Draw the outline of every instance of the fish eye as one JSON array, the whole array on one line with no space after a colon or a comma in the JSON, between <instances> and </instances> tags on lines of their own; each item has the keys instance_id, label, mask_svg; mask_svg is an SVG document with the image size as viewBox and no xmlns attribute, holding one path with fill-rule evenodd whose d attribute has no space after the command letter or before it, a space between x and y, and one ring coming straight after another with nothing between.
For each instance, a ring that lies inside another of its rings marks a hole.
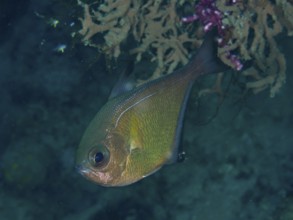
<instances>
[{"instance_id":1,"label":"fish eye","mask_svg":"<svg viewBox=\"0 0 293 220\"><path fill-rule=\"evenodd\" d=\"M94 156L94 160L96 164L97 164L103 161L104 157L104 154L101 152L97 152Z\"/></svg>"},{"instance_id":2,"label":"fish eye","mask_svg":"<svg viewBox=\"0 0 293 220\"><path fill-rule=\"evenodd\" d=\"M95 167L102 167L107 164L107 163L109 160L109 152L105 149L102 150L98 149L94 149L90 151L89 158L91 164Z\"/></svg>"}]
</instances>

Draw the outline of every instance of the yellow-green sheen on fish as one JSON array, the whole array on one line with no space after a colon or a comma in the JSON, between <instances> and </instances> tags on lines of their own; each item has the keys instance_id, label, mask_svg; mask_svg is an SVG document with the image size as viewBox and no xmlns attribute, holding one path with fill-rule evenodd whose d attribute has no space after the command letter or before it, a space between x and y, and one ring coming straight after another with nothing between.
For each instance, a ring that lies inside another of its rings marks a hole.
<instances>
[{"instance_id":1,"label":"yellow-green sheen on fish","mask_svg":"<svg viewBox=\"0 0 293 220\"><path fill-rule=\"evenodd\" d=\"M194 82L200 75L219 72L227 69L217 58L212 34L208 35L198 52L185 67L173 73L150 82L131 90L125 88L118 92L116 90L112 96L96 115L86 130L77 151L77 156L76 161L79 172L88 179L103 186L124 186L135 182L153 173L166 164L177 161L178 153L178 147L183 118L187 100L192 86Z\"/></svg>"}]
</instances>

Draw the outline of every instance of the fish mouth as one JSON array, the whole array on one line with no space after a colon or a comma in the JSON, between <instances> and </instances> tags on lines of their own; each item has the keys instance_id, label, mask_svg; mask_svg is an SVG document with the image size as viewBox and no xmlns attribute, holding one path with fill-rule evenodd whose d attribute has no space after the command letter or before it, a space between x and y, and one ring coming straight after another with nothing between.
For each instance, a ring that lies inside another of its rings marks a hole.
<instances>
[{"instance_id":1,"label":"fish mouth","mask_svg":"<svg viewBox=\"0 0 293 220\"><path fill-rule=\"evenodd\" d=\"M78 173L79 173L84 177L87 179L92 181L100 185L105 186L111 186L110 182L114 179L110 176L110 174L106 172L107 173L95 171L83 165L76 165L75 167Z\"/></svg>"},{"instance_id":2,"label":"fish mouth","mask_svg":"<svg viewBox=\"0 0 293 220\"><path fill-rule=\"evenodd\" d=\"M76 165L75 167L77 172L83 176L86 177L88 177L90 172L90 169L87 168L82 165Z\"/></svg>"}]
</instances>

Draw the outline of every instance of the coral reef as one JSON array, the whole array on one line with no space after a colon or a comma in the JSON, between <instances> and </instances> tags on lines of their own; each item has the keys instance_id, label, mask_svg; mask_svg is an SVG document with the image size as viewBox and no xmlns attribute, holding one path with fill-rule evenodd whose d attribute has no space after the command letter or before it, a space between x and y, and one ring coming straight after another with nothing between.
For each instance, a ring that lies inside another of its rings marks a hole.
<instances>
[{"instance_id":1,"label":"coral reef","mask_svg":"<svg viewBox=\"0 0 293 220\"><path fill-rule=\"evenodd\" d=\"M189 42L196 43L196 41L193 37L189 37L187 32L183 33L178 26L180 20L176 12L176 0L171 0L170 2L162 1L132 1L130 0L116 1L111 0L97 6L94 4L91 5L80 2L78 3L84 7L84 17L80 19L82 23L82 28L79 32L83 37L84 44L96 47L108 56L116 58L121 54L120 46L130 35L136 41L138 45L130 50L130 54L135 54L137 62L141 60L143 55L149 53L152 61L157 63L157 67L153 74L152 78L156 78L165 72L170 73L179 65L188 63L188 50L182 45ZM103 34L104 43L97 44L91 39L98 34Z\"/></svg>"},{"instance_id":2,"label":"coral reef","mask_svg":"<svg viewBox=\"0 0 293 220\"><path fill-rule=\"evenodd\" d=\"M209 5L210 17L219 25L224 27L218 27L220 39L218 56L227 64L237 70L242 70L242 61L251 61L251 67L241 72L246 82L246 88L256 93L269 87L272 98L285 81L286 65L285 58L276 42L276 37L281 34L292 36L293 30L292 2L280 0L275 1L263 0L234 1L220 0L176 1L155 0L147 1L119 0L108 0L101 4L96 2L90 4L77 0L84 10L84 15L80 20L82 24L82 28L79 32L85 44L96 47L109 57L118 58L121 54L121 45L129 40L131 41L129 53L135 55L137 61L150 56L151 62L156 62L156 69L149 80L156 78L163 74L170 73L180 66L186 64L190 56L190 50L199 46L203 36L203 30L208 31L213 25L200 17ZM178 16L184 4L195 4L194 14L189 16L202 21L202 25L194 23L188 24L182 24L182 16Z\"/></svg>"},{"instance_id":3,"label":"coral reef","mask_svg":"<svg viewBox=\"0 0 293 220\"><path fill-rule=\"evenodd\" d=\"M244 71L242 74L253 79L246 82L247 89L252 89L255 93L264 89L270 86L270 96L273 97L285 81L286 65L286 61L284 56L277 44L276 37L282 33L292 36L293 26L293 21L292 17L293 5L290 1L279 0L272 2L273 1L264 0L254 1L251 0L247 1L236 1L238 4L226 5L221 1L216 1L221 11L226 11L227 15L223 22L232 28L232 35L228 46L225 47L224 50L231 50L238 49L241 57L245 60L250 60L253 62L252 67Z\"/></svg>"}]
</instances>

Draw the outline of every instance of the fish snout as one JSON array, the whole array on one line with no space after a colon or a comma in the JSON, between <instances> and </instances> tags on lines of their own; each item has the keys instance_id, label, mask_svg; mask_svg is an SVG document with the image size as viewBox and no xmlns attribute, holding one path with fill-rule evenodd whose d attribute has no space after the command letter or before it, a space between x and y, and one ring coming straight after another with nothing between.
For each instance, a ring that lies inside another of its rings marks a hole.
<instances>
[{"instance_id":1,"label":"fish snout","mask_svg":"<svg viewBox=\"0 0 293 220\"><path fill-rule=\"evenodd\" d=\"M75 166L76 171L82 175L83 176L87 176L89 173L89 169L85 167L82 165L79 164Z\"/></svg>"}]
</instances>

